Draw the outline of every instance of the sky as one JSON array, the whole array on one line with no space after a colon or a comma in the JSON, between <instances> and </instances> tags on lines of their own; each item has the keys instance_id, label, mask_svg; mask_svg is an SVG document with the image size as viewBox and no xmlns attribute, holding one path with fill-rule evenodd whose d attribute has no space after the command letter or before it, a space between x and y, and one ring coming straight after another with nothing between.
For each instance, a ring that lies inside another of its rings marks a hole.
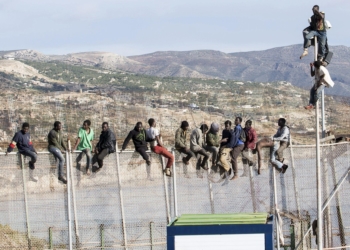
<instances>
[{"instance_id":1,"label":"sky","mask_svg":"<svg viewBox=\"0 0 350 250\"><path fill-rule=\"evenodd\" d=\"M312 6L316 4L320 5L320 10L326 12L326 19L330 21L333 27L328 32L328 45L341 45L350 46L350 35L347 16L350 16L350 0L321 0L317 2L308 0L160 0L30 0L0 0L0 13L1 33L0 51L22 49L32 49L47 54L62 54L91 51L100 51L111 52L125 56L145 54L160 51L217 50L227 53L260 50L303 43L302 30L309 25L307 20L312 14Z\"/></svg>"}]
</instances>

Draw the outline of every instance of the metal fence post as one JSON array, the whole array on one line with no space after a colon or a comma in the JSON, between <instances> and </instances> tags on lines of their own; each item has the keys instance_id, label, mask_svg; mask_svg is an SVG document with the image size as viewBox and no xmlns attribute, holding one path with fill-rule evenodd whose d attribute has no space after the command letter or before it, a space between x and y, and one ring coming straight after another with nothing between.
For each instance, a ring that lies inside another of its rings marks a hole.
<instances>
[{"instance_id":1,"label":"metal fence post","mask_svg":"<svg viewBox=\"0 0 350 250\"><path fill-rule=\"evenodd\" d=\"M177 196L176 179L176 166L175 161L174 159L174 163L173 180L173 189L174 195L173 193L174 197L174 209L175 217L178 217L178 213L177 200ZM174 157L175 160L175 153L174 149L172 149L172 153Z\"/></svg>"},{"instance_id":2,"label":"metal fence post","mask_svg":"<svg viewBox=\"0 0 350 250\"><path fill-rule=\"evenodd\" d=\"M166 212L167 216L167 223L169 223L171 219L170 214L168 193L167 184L167 179L166 175L162 172L164 185L165 197ZM162 171L164 170L166 166L165 167L165 162L163 157L160 154L159 156L161 160L162 166ZM174 169L173 167L173 171L174 173Z\"/></svg>"},{"instance_id":3,"label":"metal fence post","mask_svg":"<svg viewBox=\"0 0 350 250\"><path fill-rule=\"evenodd\" d=\"M71 197L70 184L71 182L69 174L68 174L70 170L70 165L68 160L67 159L69 159L69 154L67 150L66 152L66 156L67 176L67 200L68 220L68 225L69 243L69 249L72 250L72 236L71 219L71 209L70 211L71 205Z\"/></svg>"},{"instance_id":4,"label":"metal fence post","mask_svg":"<svg viewBox=\"0 0 350 250\"><path fill-rule=\"evenodd\" d=\"M101 224L100 227L100 245L102 250L104 249L105 245L104 229L104 224Z\"/></svg>"},{"instance_id":5,"label":"metal fence post","mask_svg":"<svg viewBox=\"0 0 350 250\"><path fill-rule=\"evenodd\" d=\"M52 227L49 227L49 249L53 249L53 241L52 237L53 235L52 231Z\"/></svg>"},{"instance_id":6,"label":"metal fence post","mask_svg":"<svg viewBox=\"0 0 350 250\"><path fill-rule=\"evenodd\" d=\"M124 208L123 197L121 181L120 176L120 172L119 168L120 164L118 144L116 144L116 151L115 153L117 161L117 167L116 165L117 173L118 182L120 201L121 210L122 222L122 227L124 239L124 248L127 249L127 239L126 228L125 217Z\"/></svg>"},{"instance_id":7,"label":"metal fence post","mask_svg":"<svg viewBox=\"0 0 350 250\"><path fill-rule=\"evenodd\" d=\"M69 179L71 180L71 184L72 196L73 204L74 222L75 229L76 243L76 247L79 248L80 246L80 241L79 230L77 214L76 202L75 195L75 188L73 180L74 180L73 175L73 167L72 169L73 163L71 149L71 143L69 139L68 140L68 148L69 154L68 152L69 158L67 158L67 162L68 160L70 165L69 172L67 168L67 177L69 174Z\"/></svg>"},{"instance_id":8,"label":"metal fence post","mask_svg":"<svg viewBox=\"0 0 350 250\"><path fill-rule=\"evenodd\" d=\"M150 223L150 249L152 250L153 248L153 227L154 223L152 220Z\"/></svg>"},{"instance_id":9,"label":"metal fence post","mask_svg":"<svg viewBox=\"0 0 350 250\"><path fill-rule=\"evenodd\" d=\"M22 154L20 154L20 159L22 172L22 176L24 196L25 209L26 221L27 230L28 248L30 249L32 248L31 239L30 227L29 218L28 203L27 194L27 190L25 178L24 165L24 158Z\"/></svg>"}]
</instances>

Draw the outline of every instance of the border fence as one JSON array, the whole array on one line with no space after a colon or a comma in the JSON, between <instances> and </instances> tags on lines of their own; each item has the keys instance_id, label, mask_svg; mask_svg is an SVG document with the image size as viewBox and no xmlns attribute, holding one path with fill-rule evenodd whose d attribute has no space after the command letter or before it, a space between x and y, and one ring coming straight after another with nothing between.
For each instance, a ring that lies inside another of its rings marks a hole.
<instances>
[{"instance_id":1,"label":"border fence","mask_svg":"<svg viewBox=\"0 0 350 250\"><path fill-rule=\"evenodd\" d=\"M68 182L66 186L57 180L57 169L54 157L47 152L39 153L36 169L31 171L28 167L28 159L13 152L7 156L0 154L2 169L0 176L1 181L0 202L0 249L85 249L166 249L166 225L177 216L186 213L240 213L267 212L273 215L279 215L280 220L273 220L276 229L280 227L281 237L275 237L275 246L281 245L280 249L316 249L315 236L310 228L317 217L315 165L315 146L292 146L285 150L285 159L290 163L286 174L278 174L268 163L268 151L264 150L264 164L261 175L257 175L255 169L250 169L248 176L232 181L222 179L219 174L210 174L202 169L203 178L199 178L194 158L188 166L182 164L181 155L174 151L175 156L174 173L170 179L163 174L164 160L157 155L150 152L152 163L149 167L136 152L130 151L117 152L108 156L102 169L96 173L93 168L92 175L86 175L84 160L80 166L75 163L78 152L66 154L65 169ZM321 157L323 188L324 249L348 249L350 245L350 191L349 186L350 152L348 143L321 145Z\"/></svg>"}]
</instances>

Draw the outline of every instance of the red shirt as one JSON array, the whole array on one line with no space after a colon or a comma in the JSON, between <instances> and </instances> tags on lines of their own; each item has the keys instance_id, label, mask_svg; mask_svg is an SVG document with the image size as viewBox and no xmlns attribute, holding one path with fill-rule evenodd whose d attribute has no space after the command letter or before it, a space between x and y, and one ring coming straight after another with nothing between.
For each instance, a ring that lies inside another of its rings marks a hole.
<instances>
[{"instance_id":1,"label":"red shirt","mask_svg":"<svg viewBox=\"0 0 350 250\"><path fill-rule=\"evenodd\" d=\"M246 137L245 148L255 149L256 144L257 140L257 136L256 131L252 128L249 129L245 128L244 129L246 133Z\"/></svg>"}]
</instances>

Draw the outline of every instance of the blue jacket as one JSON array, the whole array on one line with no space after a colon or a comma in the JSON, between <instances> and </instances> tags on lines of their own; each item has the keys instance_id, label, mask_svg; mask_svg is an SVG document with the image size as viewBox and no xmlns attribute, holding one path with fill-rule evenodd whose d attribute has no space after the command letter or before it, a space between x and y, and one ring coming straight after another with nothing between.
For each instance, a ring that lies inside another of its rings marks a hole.
<instances>
[{"instance_id":1,"label":"blue jacket","mask_svg":"<svg viewBox=\"0 0 350 250\"><path fill-rule=\"evenodd\" d=\"M226 145L226 148L233 148L237 146L245 144L240 140L240 136L241 134L242 128L240 124L239 124L235 126L234 130L231 130L231 137L229 141Z\"/></svg>"}]
</instances>

